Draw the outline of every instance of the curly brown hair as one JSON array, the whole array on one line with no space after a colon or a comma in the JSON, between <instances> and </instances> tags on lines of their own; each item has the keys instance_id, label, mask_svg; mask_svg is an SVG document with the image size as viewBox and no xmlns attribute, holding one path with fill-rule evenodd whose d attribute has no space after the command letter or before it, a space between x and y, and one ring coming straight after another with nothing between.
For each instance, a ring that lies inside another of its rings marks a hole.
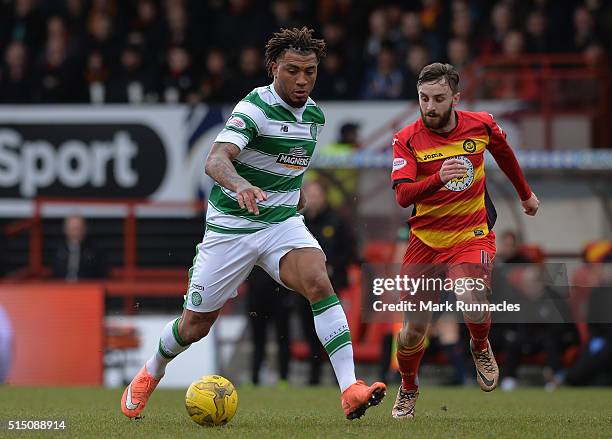
<instances>
[{"instance_id":1,"label":"curly brown hair","mask_svg":"<svg viewBox=\"0 0 612 439\"><path fill-rule=\"evenodd\" d=\"M295 28L290 29L284 28L274 34L266 44L265 58L266 68L270 77L272 77L272 63L278 60L286 50L292 50L306 55L314 52L318 62L325 56L326 45L324 39L317 39L312 37L314 30L303 26L301 29Z\"/></svg>"}]
</instances>

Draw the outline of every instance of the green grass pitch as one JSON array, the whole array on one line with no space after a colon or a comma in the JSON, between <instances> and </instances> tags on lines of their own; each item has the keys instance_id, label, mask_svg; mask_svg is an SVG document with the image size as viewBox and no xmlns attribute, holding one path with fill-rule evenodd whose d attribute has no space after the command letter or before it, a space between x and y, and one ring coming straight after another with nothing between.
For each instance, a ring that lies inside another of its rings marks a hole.
<instances>
[{"instance_id":1,"label":"green grass pitch","mask_svg":"<svg viewBox=\"0 0 612 439\"><path fill-rule=\"evenodd\" d=\"M549 394L539 389L524 389L509 393L498 391L486 394L477 388L444 388L423 386L417 406L417 418L411 422L391 419L390 412L396 392L392 387L381 406L370 408L362 419L346 421L340 408L338 390L332 387L314 388L291 387L282 389L264 387L239 389L239 409L233 420L225 427L202 428L188 418L184 405L184 391L158 389L153 395L141 420L129 420L121 414L119 405L122 390L85 388L26 388L0 387L0 421L6 425L6 420L51 419L66 419L68 428L66 432L57 434L49 433L14 434L5 430L0 431L0 437L58 437L149 438L156 437L309 438L330 437L399 438L508 437L557 438L578 437L583 438L612 437L612 389L563 389Z\"/></svg>"}]
</instances>

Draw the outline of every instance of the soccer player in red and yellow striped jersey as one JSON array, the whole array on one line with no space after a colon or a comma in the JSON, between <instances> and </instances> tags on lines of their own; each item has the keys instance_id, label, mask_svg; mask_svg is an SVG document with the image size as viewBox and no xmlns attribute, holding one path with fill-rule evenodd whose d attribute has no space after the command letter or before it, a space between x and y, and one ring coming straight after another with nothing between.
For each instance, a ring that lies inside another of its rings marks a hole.
<instances>
[{"instance_id":1,"label":"soccer player in red and yellow striped jersey","mask_svg":"<svg viewBox=\"0 0 612 439\"><path fill-rule=\"evenodd\" d=\"M445 264L445 277L452 279L478 278L489 288L491 264L495 254L495 238L492 228L496 218L495 210L486 190L484 166L484 151L488 150L515 187L526 215L535 215L540 203L530 188L502 130L490 114L456 110L460 95L458 91L459 75L452 65L435 63L422 68L417 84L421 118L397 132L393 140L393 162L392 179L398 204L404 207L415 205L410 221L410 236L409 245L403 260L403 273L414 273L415 264ZM392 414L395 418L412 418L418 393L418 367L424 352L424 342L429 324L430 312L425 319L417 318L406 322L399 334L397 356L402 382ZM492 391L497 385L499 371L488 340L491 319L490 312L482 313L463 313L471 336L470 344L480 386L485 391ZM486 294L479 295L473 290L473 300L486 303Z\"/></svg>"}]
</instances>

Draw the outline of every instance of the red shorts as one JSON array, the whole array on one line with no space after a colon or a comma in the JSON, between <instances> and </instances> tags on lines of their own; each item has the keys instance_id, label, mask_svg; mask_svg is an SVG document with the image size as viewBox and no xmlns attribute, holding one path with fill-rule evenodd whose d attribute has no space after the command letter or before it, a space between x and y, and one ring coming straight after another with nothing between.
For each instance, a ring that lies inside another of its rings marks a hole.
<instances>
[{"instance_id":1,"label":"red shorts","mask_svg":"<svg viewBox=\"0 0 612 439\"><path fill-rule=\"evenodd\" d=\"M496 252L495 237L494 231L490 231L488 235L482 238L469 241L444 250L436 250L428 246L415 236L410 234L409 244L402 263L402 273L419 274L434 273L439 276L444 276L451 279L466 278L483 278L489 289L494 256ZM410 270L410 266L416 267Z\"/></svg>"}]
</instances>

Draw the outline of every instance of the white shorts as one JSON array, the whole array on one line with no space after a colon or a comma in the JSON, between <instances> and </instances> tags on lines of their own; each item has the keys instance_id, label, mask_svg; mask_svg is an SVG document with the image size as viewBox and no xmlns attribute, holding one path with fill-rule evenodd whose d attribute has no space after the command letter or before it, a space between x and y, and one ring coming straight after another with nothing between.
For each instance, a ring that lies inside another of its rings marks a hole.
<instances>
[{"instance_id":1,"label":"white shorts","mask_svg":"<svg viewBox=\"0 0 612 439\"><path fill-rule=\"evenodd\" d=\"M274 280L284 286L280 278L280 259L292 249L303 248L316 248L322 251L318 242L306 227L302 216L296 216L252 234L225 234L207 230L202 241L197 247L197 252L190 273L190 280L184 308L198 312L210 312L220 309L228 299L236 297L238 288L248 276L255 265L261 266Z\"/></svg>"}]
</instances>

